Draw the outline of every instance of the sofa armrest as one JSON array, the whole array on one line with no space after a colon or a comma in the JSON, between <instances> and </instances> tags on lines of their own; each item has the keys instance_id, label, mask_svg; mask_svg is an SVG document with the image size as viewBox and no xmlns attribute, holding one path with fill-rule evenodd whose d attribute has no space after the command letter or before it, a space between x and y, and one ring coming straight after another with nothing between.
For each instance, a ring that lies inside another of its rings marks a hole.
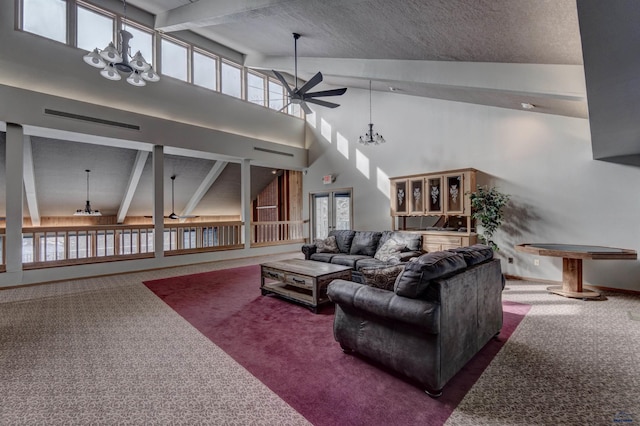
<instances>
[{"instance_id":1,"label":"sofa armrest","mask_svg":"<svg viewBox=\"0 0 640 426\"><path fill-rule=\"evenodd\" d=\"M302 247L302 251L305 256L305 260L309 260L311 255L315 253L316 253L317 248L315 244L304 244Z\"/></svg>"},{"instance_id":2,"label":"sofa armrest","mask_svg":"<svg viewBox=\"0 0 640 426\"><path fill-rule=\"evenodd\" d=\"M437 334L440 328L439 319L439 306L434 302L397 296L394 292L376 288L365 285L339 279L331 282L328 287L328 297L346 312L358 312L360 316L374 317L386 321L392 321L407 324L420 329L428 333Z\"/></svg>"},{"instance_id":3,"label":"sofa armrest","mask_svg":"<svg viewBox=\"0 0 640 426\"><path fill-rule=\"evenodd\" d=\"M406 252L402 252L394 257L397 257L400 261L401 262L406 262L413 258L418 257L424 253L420 251L408 251Z\"/></svg>"}]
</instances>

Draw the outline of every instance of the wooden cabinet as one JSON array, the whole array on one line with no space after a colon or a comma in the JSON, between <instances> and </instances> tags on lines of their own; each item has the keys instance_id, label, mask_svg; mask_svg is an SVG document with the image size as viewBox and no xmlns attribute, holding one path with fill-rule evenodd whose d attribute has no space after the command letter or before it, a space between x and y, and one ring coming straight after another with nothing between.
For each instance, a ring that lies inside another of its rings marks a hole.
<instances>
[{"instance_id":1,"label":"wooden cabinet","mask_svg":"<svg viewBox=\"0 0 640 426\"><path fill-rule=\"evenodd\" d=\"M469 168L421 174L395 177L390 179L391 187L391 210L393 229L420 232L423 236L423 250L428 251L438 251L463 246L477 244L477 234L473 231L474 225L471 215L471 209L469 193L476 189L476 180L477 170ZM427 222L436 222L437 226L429 227L422 225L423 219L428 216L438 216ZM410 225L412 218L414 225Z\"/></svg>"}]
</instances>

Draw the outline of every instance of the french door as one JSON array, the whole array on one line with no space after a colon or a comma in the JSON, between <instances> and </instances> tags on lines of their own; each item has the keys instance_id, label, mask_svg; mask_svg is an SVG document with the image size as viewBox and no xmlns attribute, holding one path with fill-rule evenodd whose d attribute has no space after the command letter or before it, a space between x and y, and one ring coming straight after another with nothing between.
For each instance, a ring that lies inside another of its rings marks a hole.
<instances>
[{"instance_id":1,"label":"french door","mask_svg":"<svg viewBox=\"0 0 640 426\"><path fill-rule=\"evenodd\" d=\"M326 238L330 230L339 230L352 229L352 188L331 191L310 193L311 231L311 240L319 238Z\"/></svg>"}]
</instances>

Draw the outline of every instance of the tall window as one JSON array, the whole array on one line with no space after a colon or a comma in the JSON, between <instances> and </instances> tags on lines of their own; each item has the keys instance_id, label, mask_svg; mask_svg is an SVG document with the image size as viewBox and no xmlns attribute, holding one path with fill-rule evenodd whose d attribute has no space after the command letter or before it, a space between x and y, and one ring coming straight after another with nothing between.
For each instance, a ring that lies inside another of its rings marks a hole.
<instances>
[{"instance_id":1,"label":"tall window","mask_svg":"<svg viewBox=\"0 0 640 426\"><path fill-rule=\"evenodd\" d=\"M247 72L247 101L261 105L266 105L265 86L265 76L261 75L251 72Z\"/></svg>"},{"instance_id":2,"label":"tall window","mask_svg":"<svg viewBox=\"0 0 640 426\"><path fill-rule=\"evenodd\" d=\"M188 49L184 45L162 38L161 42L162 56L161 54L162 65L161 70L162 74L170 76L184 81L188 81Z\"/></svg>"},{"instance_id":3,"label":"tall window","mask_svg":"<svg viewBox=\"0 0 640 426\"><path fill-rule=\"evenodd\" d=\"M131 55L134 55L138 51L140 51L142 55L149 64L153 64L153 33L142 29L127 22L125 28L133 37L130 42Z\"/></svg>"},{"instance_id":4,"label":"tall window","mask_svg":"<svg viewBox=\"0 0 640 426\"><path fill-rule=\"evenodd\" d=\"M281 110L285 105L284 87L280 83L270 80L269 83L269 107L276 110Z\"/></svg>"},{"instance_id":5,"label":"tall window","mask_svg":"<svg viewBox=\"0 0 640 426\"><path fill-rule=\"evenodd\" d=\"M103 48L113 41L114 33L114 20L113 18L84 7L78 5L77 10L77 47L86 50L91 51L95 48Z\"/></svg>"},{"instance_id":6,"label":"tall window","mask_svg":"<svg viewBox=\"0 0 640 426\"><path fill-rule=\"evenodd\" d=\"M221 66L221 92L228 95L238 98L242 98L242 73L241 68L230 63L222 61Z\"/></svg>"},{"instance_id":7,"label":"tall window","mask_svg":"<svg viewBox=\"0 0 640 426\"><path fill-rule=\"evenodd\" d=\"M200 86L213 90L217 90L217 59L194 50L193 55L193 83Z\"/></svg>"},{"instance_id":8,"label":"tall window","mask_svg":"<svg viewBox=\"0 0 640 426\"><path fill-rule=\"evenodd\" d=\"M23 30L63 43L67 43L67 22L66 1L62 0L23 0L23 11L22 15L23 19L22 26Z\"/></svg>"}]
</instances>

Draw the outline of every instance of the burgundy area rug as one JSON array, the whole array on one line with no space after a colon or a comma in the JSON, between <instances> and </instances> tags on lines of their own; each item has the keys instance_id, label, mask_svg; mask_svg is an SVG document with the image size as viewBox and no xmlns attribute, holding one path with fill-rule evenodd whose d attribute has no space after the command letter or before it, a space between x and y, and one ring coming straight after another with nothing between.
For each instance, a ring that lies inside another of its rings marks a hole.
<instances>
[{"instance_id":1,"label":"burgundy area rug","mask_svg":"<svg viewBox=\"0 0 640 426\"><path fill-rule=\"evenodd\" d=\"M272 296L260 296L260 266L256 265L144 282L146 286L189 322L316 426L329 425L439 425L444 423L454 409L508 339L529 310L530 305L503 301L504 323L499 339L493 339L445 386L443 396L437 399L430 398L416 386L358 356L344 354L333 338L332 329L334 306L326 306L314 315L309 309Z\"/></svg>"}]
</instances>

